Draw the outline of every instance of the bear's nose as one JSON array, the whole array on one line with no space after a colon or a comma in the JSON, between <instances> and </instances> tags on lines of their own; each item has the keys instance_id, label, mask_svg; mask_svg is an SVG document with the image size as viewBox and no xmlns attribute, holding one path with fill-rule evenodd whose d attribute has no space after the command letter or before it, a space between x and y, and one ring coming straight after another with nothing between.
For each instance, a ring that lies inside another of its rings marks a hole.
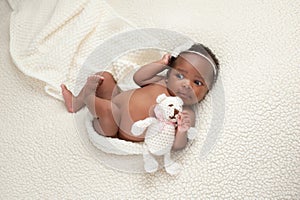
<instances>
[{"instance_id":1,"label":"bear's nose","mask_svg":"<svg viewBox=\"0 0 300 200\"><path fill-rule=\"evenodd\" d=\"M174 113L173 116L169 116L170 119L176 119L176 115L180 112L178 111L180 110L174 109Z\"/></svg>"},{"instance_id":2,"label":"bear's nose","mask_svg":"<svg viewBox=\"0 0 300 200\"><path fill-rule=\"evenodd\" d=\"M174 110L174 116L178 114L179 112L179 110L175 109Z\"/></svg>"}]
</instances>

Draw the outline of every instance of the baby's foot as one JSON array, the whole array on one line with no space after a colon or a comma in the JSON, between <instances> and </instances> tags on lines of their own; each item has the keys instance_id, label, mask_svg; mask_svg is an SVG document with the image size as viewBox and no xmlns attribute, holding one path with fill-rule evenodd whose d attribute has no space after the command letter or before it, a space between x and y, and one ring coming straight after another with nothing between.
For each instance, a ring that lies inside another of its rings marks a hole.
<instances>
[{"instance_id":1,"label":"baby's foot","mask_svg":"<svg viewBox=\"0 0 300 200\"><path fill-rule=\"evenodd\" d=\"M89 76L86 83L84 87L84 96L86 97L92 95L90 94L95 94L97 88L99 84L101 84L104 78L102 76L98 75L92 75L90 76Z\"/></svg>"},{"instance_id":2,"label":"baby's foot","mask_svg":"<svg viewBox=\"0 0 300 200\"><path fill-rule=\"evenodd\" d=\"M72 113L74 112L72 104L72 100L74 97L71 91L70 92L64 84L61 84L62 93L65 103L66 109L67 107L68 112Z\"/></svg>"}]
</instances>

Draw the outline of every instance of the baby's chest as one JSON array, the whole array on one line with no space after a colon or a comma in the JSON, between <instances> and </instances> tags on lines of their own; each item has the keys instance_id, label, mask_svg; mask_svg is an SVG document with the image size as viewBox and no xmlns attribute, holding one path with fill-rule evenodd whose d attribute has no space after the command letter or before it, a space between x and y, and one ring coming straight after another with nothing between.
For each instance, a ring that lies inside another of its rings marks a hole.
<instances>
[{"instance_id":1,"label":"baby's chest","mask_svg":"<svg viewBox=\"0 0 300 200\"><path fill-rule=\"evenodd\" d=\"M153 112L153 108L156 102L155 99L154 99L150 96L142 94L138 95L134 95L130 98L129 105L129 110L130 114L134 121L144 119L150 116Z\"/></svg>"},{"instance_id":2,"label":"baby's chest","mask_svg":"<svg viewBox=\"0 0 300 200\"><path fill-rule=\"evenodd\" d=\"M161 94L166 92L166 90L160 87L152 87L146 88L146 87L138 90L133 93L130 99L129 104L130 112L133 118L138 120L143 119L150 116L153 116L153 108L155 105L157 96Z\"/></svg>"}]
</instances>

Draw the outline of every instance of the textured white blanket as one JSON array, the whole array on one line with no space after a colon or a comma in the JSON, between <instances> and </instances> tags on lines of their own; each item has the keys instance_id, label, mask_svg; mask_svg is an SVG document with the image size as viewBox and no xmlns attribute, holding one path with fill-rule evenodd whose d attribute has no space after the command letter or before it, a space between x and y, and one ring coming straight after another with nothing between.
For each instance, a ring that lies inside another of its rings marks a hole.
<instances>
[{"instance_id":1,"label":"textured white blanket","mask_svg":"<svg viewBox=\"0 0 300 200\"><path fill-rule=\"evenodd\" d=\"M129 26L126 22L115 15L112 10L105 1L87 0L79 0L75 3L73 0L55 1L40 0L28 1L24 0L19 2L10 1L14 10L11 16L10 37L10 50L13 60L18 68L27 75L45 82L45 88L46 92L55 97L61 99L60 90L60 84L65 82L72 90L74 89L75 81L81 66L89 54L100 44L109 37L122 31L129 30Z\"/></svg>"},{"instance_id":2,"label":"textured white blanket","mask_svg":"<svg viewBox=\"0 0 300 200\"><path fill-rule=\"evenodd\" d=\"M193 144L182 153L177 154L178 160L184 167L180 175L172 178L162 170L152 175L141 173L127 173L118 170L140 172L140 157L130 157L114 156L103 153L93 147L85 136L84 118L86 109L75 115L67 113L62 103L44 94L44 85L48 94L60 99L59 86L62 81L74 88L76 76L87 55L91 53L96 46L113 34L132 29L132 25L117 16L106 2L93 0L63 1L10 1L8 5L6 1L0 1L0 31L0 53L1 72L6 76L1 76L0 83L2 93L0 100L1 111L0 138L1 156L0 199L41 198L119 199L198 198L202 199L213 198L227 199L240 198L300 199L300 192L300 111L299 30L300 18L299 14L300 6L298 1L206 1L127 1L113 0L107 1L120 14L138 27L154 27L178 31L212 48L220 58L221 66L220 80L215 88L198 108L197 126L199 131L199 136ZM213 117L216 110L220 113L224 112L224 116Z\"/></svg>"}]
</instances>

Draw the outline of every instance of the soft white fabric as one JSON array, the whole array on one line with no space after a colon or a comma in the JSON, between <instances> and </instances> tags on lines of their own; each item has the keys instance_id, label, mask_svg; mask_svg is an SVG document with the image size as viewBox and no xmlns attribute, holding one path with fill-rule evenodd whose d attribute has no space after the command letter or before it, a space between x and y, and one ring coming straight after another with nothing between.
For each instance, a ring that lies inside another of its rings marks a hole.
<instances>
[{"instance_id":1,"label":"soft white fabric","mask_svg":"<svg viewBox=\"0 0 300 200\"><path fill-rule=\"evenodd\" d=\"M299 48L300 44L299 31L299 1L235 1L168 1L136 0L130 1L110 0L109 2L119 13L139 27L154 27L165 28L183 33L197 41L202 42L212 48L220 58L221 64L220 78L215 88L198 108L199 117L197 122L198 136L195 142L176 159L184 168L179 176L171 177L161 170L152 175L132 172L142 172L142 159L138 156L127 157L105 154L97 149L87 140L84 123L84 109L75 116L67 113L62 102L45 95L42 82L31 78L19 71L19 63L13 64L11 55L9 51L9 41L16 38L28 40L27 32L32 37L31 29L42 24L34 24L39 15L27 24L23 23L26 18L38 13L49 14L55 2L34 1L34 6L27 0L25 6L17 3L23 1L9 1L15 10L10 9L6 1L0 1L0 46L0 66L1 70L0 83L1 90L0 107L0 142L1 184L0 193L1 199L89 199L94 198L115 199L177 199L248 199L299 199L300 163L299 85ZM222 133L215 132L216 127L210 125L214 118L213 112L223 106L224 104L224 117L214 117L222 123ZM75 9L76 5L72 5L59 14L62 19L66 18L65 14L70 14L69 8ZM15 28L22 27L19 33L10 34L9 25ZM214 148L206 148L202 151L204 144L213 144ZM22 13L23 19L13 22L17 17L18 13ZM11 53L20 52L25 44ZM221 95L221 84L225 95ZM84 52L75 57L89 54ZM44 10L39 12L38 6ZM56 63L55 57L51 62ZM211 109L212 104L216 105Z\"/></svg>"},{"instance_id":2,"label":"soft white fabric","mask_svg":"<svg viewBox=\"0 0 300 200\"><path fill-rule=\"evenodd\" d=\"M139 154L141 155L143 151L142 143L132 142L118 139L118 138L105 137L96 132L94 128L93 127L93 116L88 112L86 112L87 117L86 115L85 126L86 126L88 135L86 135L95 146L100 150L104 152L119 155L130 155Z\"/></svg>"},{"instance_id":3,"label":"soft white fabric","mask_svg":"<svg viewBox=\"0 0 300 200\"><path fill-rule=\"evenodd\" d=\"M75 4L73 0L65 0L61 1L57 0L50 1L44 0L25 0L18 2L10 1L14 10L11 15L10 38L10 50L13 60L18 68L27 75L45 82L45 91L56 98L62 99L60 92L60 84L65 83L73 91L78 74L87 56L91 54L96 47L112 35L126 30L130 30L128 23L116 16L104 0L78 0ZM84 75L78 82L84 82L87 75ZM34 12L27 12L30 10Z\"/></svg>"}]
</instances>

